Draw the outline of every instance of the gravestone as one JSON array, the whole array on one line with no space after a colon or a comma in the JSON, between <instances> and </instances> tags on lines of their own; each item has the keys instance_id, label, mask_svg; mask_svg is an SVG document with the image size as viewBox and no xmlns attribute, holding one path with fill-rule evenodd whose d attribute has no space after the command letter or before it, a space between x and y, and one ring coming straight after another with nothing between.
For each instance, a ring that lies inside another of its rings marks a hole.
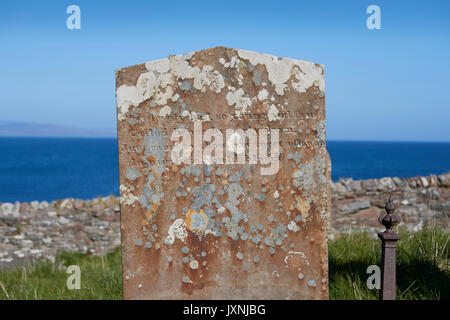
<instances>
[{"instance_id":1,"label":"gravestone","mask_svg":"<svg viewBox=\"0 0 450 320\"><path fill-rule=\"evenodd\" d=\"M218 47L188 54L178 55L117 70L116 75L123 268L124 299L328 299L327 233L328 221L328 162L325 140L324 72L323 65L242 50Z\"/></svg>"}]
</instances>

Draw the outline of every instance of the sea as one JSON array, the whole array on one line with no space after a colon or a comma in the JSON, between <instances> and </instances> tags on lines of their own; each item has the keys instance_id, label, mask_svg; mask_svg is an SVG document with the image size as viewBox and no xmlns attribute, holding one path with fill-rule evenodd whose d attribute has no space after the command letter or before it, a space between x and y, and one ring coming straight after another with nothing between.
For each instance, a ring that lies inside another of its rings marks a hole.
<instances>
[{"instance_id":1,"label":"sea","mask_svg":"<svg viewBox=\"0 0 450 320\"><path fill-rule=\"evenodd\" d=\"M118 162L118 152L117 139L110 138L22 138L0 137L0 202L29 201L49 201L66 198L92 199L99 196L118 195L119 191ZM354 179L363 179L387 177L411 177L450 172L450 143L391 142L326 141L332 162L332 180L337 181L342 177L350 177Z\"/></svg>"}]
</instances>

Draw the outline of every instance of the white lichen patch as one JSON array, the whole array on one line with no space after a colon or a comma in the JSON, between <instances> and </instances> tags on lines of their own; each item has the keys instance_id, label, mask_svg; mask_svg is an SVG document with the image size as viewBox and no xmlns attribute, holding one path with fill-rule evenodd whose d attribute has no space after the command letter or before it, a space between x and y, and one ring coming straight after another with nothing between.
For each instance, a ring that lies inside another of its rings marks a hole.
<instances>
[{"instance_id":1,"label":"white lichen patch","mask_svg":"<svg viewBox=\"0 0 450 320\"><path fill-rule=\"evenodd\" d=\"M160 117L164 118L171 114L171 108L168 106L164 106L159 112L159 117Z\"/></svg>"},{"instance_id":2,"label":"white lichen patch","mask_svg":"<svg viewBox=\"0 0 450 320\"><path fill-rule=\"evenodd\" d=\"M279 197L279 193L278 190L275 190L274 195L273 193L273 198L276 199Z\"/></svg>"},{"instance_id":3,"label":"white lichen patch","mask_svg":"<svg viewBox=\"0 0 450 320\"><path fill-rule=\"evenodd\" d=\"M293 68L293 73L297 81L292 81L292 86L297 92L302 93L306 92L307 89L313 85L318 87L321 92L324 92L325 88L325 82L323 74L323 68L319 65L305 61L301 60L296 62L297 68Z\"/></svg>"},{"instance_id":4,"label":"white lichen patch","mask_svg":"<svg viewBox=\"0 0 450 320\"><path fill-rule=\"evenodd\" d=\"M282 58L266 54L264 54L243 50L238 50L238 54L241 58L246 59L254 65L260 64L265 65L268 75L269 80L275 88L276 93L279 95L283 95L287 86L287 82L294 74L297 81L292 83L292 86L300 93L304 92L311 86L316 84L323 93L324 89L324 79L322 66L309 62L301 60L296 60L288 58Z\"/></svg>"},{"instance_id":5,"label":"white lichen patch","mask_svg":"<svg viewBox=\"0 0 450 320\"><path fill-rule=\"evenodd\" d=\"M175 239L180 239L183 243L188 235L185 223L183 219L176 219L170 227L169 226L168 234L165 241L167 245L172 245L175 241Z\"/></svg>"},{"instance_id":6,"label":"white lichen patch","mask_svg":"<svg viewBox=\"0 0 450 320\"><path fill-rule=\"evenodd\" d=\"M293 255L298 255L305 260L306 264L306 265L310 265L310 263L305 254L301 251L289 251L287 255L285 256L284 261L287 268L290 258L291 260Z\"/></svg>"},{"instance_id":7,"label":"white lichen patch","mask_svg":"<svg viewBox=\"0 0 450 320\"><path fill-rule=\"evenodd\" d=\"M251 106L254 99L245 96L244 90L241 88L237 90L232 90L234 89L233 87L231 91L227 92L226 97L229 106L234 106L235 108L235 113L237 117L239 117L244 114L248 112L247 109Z\"/></svg>"},{"instance_id":8,"label":"white lichen patch","mask_svg":"<svg viewBox=\"0 0 450 320\"><path fill-rule=\"evenodd\" d=\"M161 59L152 61L145 63L145 66L148 71L150 71L160 73L167 73L169 70L170 65L169 64L169 59L167 58L163 58L165 59Z\"/></svg>"},{"instance_id":9,"label":"white lichen patch","mask_svg":"<svg viewBox=\"0 0 450 320\"><path fill-rule=\"evenodd\" d=\"M268 91L264 88L261 90L260 90L257 97L259 101L265 101L263 100L267 99L268 95Z\"/></svg>"},{"instance_id":10,"label":"white lichen patch","mask_svg":"<svg viewBox=\"0 0 450 320\"><path fill-rule=\"evenodd\" d=\"M165 105L169 99L171 99L174 92L173 88L174 82L173 76L169 73L158 74L153 72L154 71L150 71L140 75L137 81L136 86L140 95L141 95L143 101L153 97L154 103L157 105Z\"/></svg>"},{"instance_id":11,"label":"white lichen patch","mask_svg":"<svg viewBox=\"0 0 450 320\"><path fill-rule=\"evenodd\" d=\"M142 95L136 87L126 85L122 85L117 89L116 94L117 98L118 114L118 120L120 121L124 120L128 111L130 106L137 106L145 100Z\"/></svg>"},{"instance_id":12,"label":"white lichen patch","mask_svg":"<svg viewBox=\"0 0 450 320\"><path fill-rule=\"evenodd\" d=\"M124 185L120 185L119 190L120 188L120 203L123 204L130 206L134 204L134 202L138 200L138 197L133 194L132 193L129 186Z\"/></svg>"},{"instance_id":13,"label":"white lichen patch","mask_svg":"<svg viewBox=\"0 0 450 320\"><path fill-rule=\"evenodd\" d=\"M297 224L293 221L290 221L288 225L288 229L294 232L296 232L300 230L300 229Z\"/></svg>"},{"instance_id":14,"label":"white lichen patch","mask_svg":"<svg viewBox=\"0 0 450 320\"><path fill-rule=\"evenodd\" d=\"M193 67L189 64L184 55L177 55L169 58L170 62L170 71L179 79L194 79L193 86L194 88L203 92L206 91L206 87L207 87L219 94L224 87L225 83L221 74L210 65L206 65L201 69L196 66Z\"/></svg>"},{"instance_id":15,"label":"white lichen patch","mask_svg":"<svg viewBox=\"0 0 450 320\"><path fill-rule=\"evenodd\" d=\"M287 86L286 83L289 79L291 75L291 71L295 60L286 58L279 58L271 55L254 52L243 50L238 50L238 54L241 58L249 60L255 66L259 64L265 65L268 73L268 78L273 85L275 86L275 90L278 95L283 95L284 91Z\"/></svg>"},{"instance_id":16,"label":"white lichen patch","mask_svg":"<svg viewBox=\"0 0 450 320\"><path fill-rule=\"evenodd\" d=\"M276 106L272 104L269 108L268 113L268 119L269 121L273 121L282 120L282 119L279 115L279 111Z\"/></svg>"}]
</instances>

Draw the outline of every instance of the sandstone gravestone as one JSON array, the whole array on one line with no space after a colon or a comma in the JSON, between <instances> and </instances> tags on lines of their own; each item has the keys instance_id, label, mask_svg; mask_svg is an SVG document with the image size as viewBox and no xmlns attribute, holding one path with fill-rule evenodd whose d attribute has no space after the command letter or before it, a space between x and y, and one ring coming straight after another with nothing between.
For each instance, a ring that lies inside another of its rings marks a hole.
<instances>
[{"instance_id":1,"label":"sandstone gravestone","mask_svg":"<svg viewBox=\"0 0 450 320\"><path fill-rule=\"evenodd\" d=\"M123 270L124 299L328 299L327 230L328 213L327 192L327 156L325 142L324 66L305 61L283 58L242 50L218 47L187 54L174 56L121 69L116 72Z\"/></svg>"}]
</instances>

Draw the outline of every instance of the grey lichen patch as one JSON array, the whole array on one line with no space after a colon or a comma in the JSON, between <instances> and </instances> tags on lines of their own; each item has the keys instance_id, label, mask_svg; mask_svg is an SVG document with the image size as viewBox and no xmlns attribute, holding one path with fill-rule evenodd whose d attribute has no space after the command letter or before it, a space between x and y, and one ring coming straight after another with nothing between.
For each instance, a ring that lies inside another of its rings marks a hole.
<instances>
[{"instance_id":1,"label":"grey lichen patch","mask_svg":"<svg viewBox=\"0 0 450 320\"><path fill-rule=\"evenodd\" d=\"M255 85L260 86L261 84L262 72L260 72L255 70L253 73L252 81L253 81Z\"/></svg>"},{"instance_id":2,"label":"grey lichen patch","mask_svg":"<svg viewBox=\"0 0 450 320\"><path fill-rule=\"evenodd\" d=\"M312 287L316 287L316 282L313 280L309 280L308 282L308 286Z\"/></svg>"},{"instance_id":3,"label":"grey lichen patch","mask_svg":"<svg viewBox=\"0 0 450 320\"><path fill-rule=\"evenodd\" d=\"M190 280L191 279L187 276L183 276L182 280L183 280L184 283L191 283L194 281Z\"/></svg>"},{"instance_id":4,"label":"grey lichen patch","mask_svg":"<svg viewBox=\"0 0 450 320\"><path fill-rule=\"evenodd\" d=\"M147 241L145 244L145 248L151 248L152 246L152 242Z\"/></svg>"},{"instance_id":5,"label":"grey lichen patch","mask_svg":"<svg viewBox=\"0 0 450 320\"><path fill-rule=\"evenodd\" d=\"M134 167L128 167L126 171L126 175L125 175L127 179L133 181L140 177L141 175L138 170Z\"/></svg>"}]
</instances>

